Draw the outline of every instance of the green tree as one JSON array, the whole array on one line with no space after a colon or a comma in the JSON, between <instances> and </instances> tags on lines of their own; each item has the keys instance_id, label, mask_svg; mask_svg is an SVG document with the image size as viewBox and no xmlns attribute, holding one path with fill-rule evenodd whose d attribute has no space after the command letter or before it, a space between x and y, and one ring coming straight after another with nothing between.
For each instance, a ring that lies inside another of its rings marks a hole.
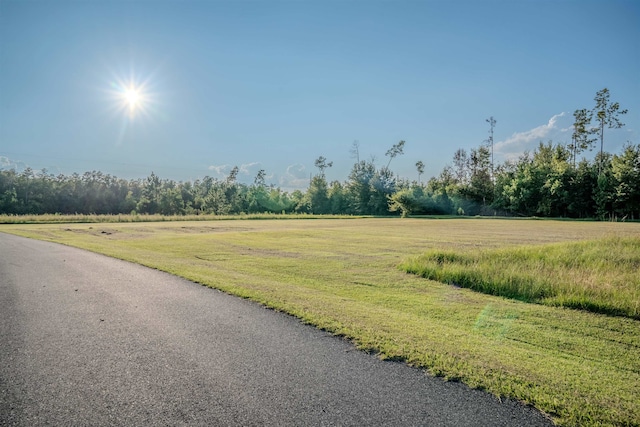
<instances>
[{"instance_id":1,"label":"green tree","mask_svg":"<svg viewBox=\"0 0 640 427\"><path fill-rule=\"evenodd\" d=\"M133 192L129 190L126 195L124 199L120 201L119 208L119 213L129 213L134 212L136 208L137 202L133 195Z\"/></svg>"},{"instance_id":2,"label":"green tree","mask_svg":"<svg viewBox=\"0 0 640 427\"><path fill-rule=\"evenodd\" d=\"M505 183L502 188L502 197L505 201L509 211L524 216L528 216L536 214L540 198L539 191L543 184L541 178L536 172L532 157L527 151L517 161L513 174L513 178L509 183Z\"/></svg>"},{"instance_id":3,"label":"green tree","mask_svg":"<svg viewBox=\"0 0 640 427\"><path fill-rule=\"evenodd\" d=\"M281 190L281 189L272 187L269 192L268 207L269 211L275 213L287 213L292 211L294 207L293 202L288 193Z\"/></svg>"},{"instance_id":4,"label":"green tree","mask_svg":"<svg viewBox=\"0 0 640 427\"><path fill-rule=\"evenodd\" d=\"M622 155L614 155L611 161L611 171L615 187L613 205L615 211L619 216L624 217L629 216L631 219L640 218L640 144L636 146L629 143L625 145Z\"/></svg>"},{"instance_id":5,"label":"green tree","mask_svg":"<svg viewBox=\"0 0 640 427\"><path fill-rule=\"evenodd\" d=\"M150 176L145 179L142 190L142 196L137 205L136 210L141 213L155 214L158 213L162 183L159 177L153 172L152 172Z\"/></svg>"},{"instance_id":6,"label":"green tree","mask_svg":"<svg viewBox=\"0 0 640 427\"><path fill-rule=\"evenodd\" d=\"M371 183L376 172L375 165L371 162L362 160L354 165L350 173L347 187L347 191L349 195L351 210L353 214L365 214L370 213L369 208L369 204L372 194L372 188Z\"/></svg>"},{"instance_id":7,"label":"green tree","mask_svg":"<svg viewBox=\"0 0 640 427\"><path fill-rule=\"evenodd\" d=\"M553 147L550 142L548 146L551 148L551 155L546 164L536 165L542 175L546 177L541 193L542 196L541 205L545 209L539 209L540 213L546 216L567 216L569 203L569 197L571 190L571 184L574 173L574 169L569 165L569 159L571 155L567 148L560 144ZM536 157L534 155L534 165L536 161Z\"/></svg>"},{"instance_id":8,"label":"green tree","mask_svg":"<svg viewBox=\"0 0 640 427\"><path fill-rule=\"evenodd\" d=\"M265 182L266 177L266 173L264 169L260 169L256 175L254 179L254 185L264 187L266 184L266 180Z\"/></svg>"},{"instance_id":9,"label":"green tree","mask_svg":"<svg viewBox=\"0 0 640 427\"><path fill-rule=\"evenodd\" d=\"M433 201L435 210L439 213L462 214L466 213L467 203L466 199L458 194L459 187L456 181L453 173L451 167L447 166L442 171L438 177L431 178L427 183L426 190Z\"/></svg>"},{"instance_id":10,"label":"green tree","mask_svg":"<svg viewBox=\"0 0 640 427\"><path fill-rule=\"evenodd\" d=\"M568 147L572 154L572 160L574 168L576 164L576 159L578 155L588 149L591 150L596 139L590 137L591 133L588 128L592 119L592 112L586 109L574 110L574 120L572 137L572 141Z\"/></svg>"},{"instance_id":11,"label":"green tree","mask_svg":"<svg viewBox=\"0 0 640 427\"><path fill-rule=\"evenodd\" d=\"M331 182L328 192L329 201L331 208L331 213L336 214L345 214L349 213L349 208L348 197L344 186L340 182L336 180Z\"/></svg>"},{"instance_id":12,"label":"green tree","mask_svg":"<svg viewBox=\"0 0 640 427\"><path fill-rule=\"evenodd\" d=\"M239 167L234 166L222 186L223 187L224 201L220 202L218 210L220 214L230 214L242 212L242 198L241 185L236 181L239 173Z\"/></svg>"},{"instance_id":13,"label":"green tree","mask_svg":"<svg viewBox=\"0 0 640 427\"><path fill-rule=\"evenodd\" d=\"M574 175L572 179L569 195L568 211L570 216L581 218L593 218L595 215L594 190L597 184L597 167L592 163L583 158L574 171Z\"/></svg>"},{"instance_id":14,"label":"green tree","mask_svg":"<svg viewBox=\"0 0 640 427\"><path fill-rule=\"evenodd\" d=\"M401 218L407 217L420 208L420 202L416 196L413 188L404 188L392 194L389 198L389 210L393 212L401 211Z\"/></svg>"},{"instance_id":15,"label":"green tree","mask_svg":"<svg viewBox=\"0 0 640 427\"><path fill-rule=\"evenodd\" d=\"M388 169L390 164L393 159L399 155L405 154L403 152L405 142L406 141L402 140L395 144L384 154L389 157L389 160L386 166L386 169Z\"/></svg>"},{"instance_id":16,"label":"green tree","mask_svg":"<svg viewBox=\"0 0 640 427\"><path fill-rule=\"evenodd\" d=\"M425 166L423 162L422 161L418 161L415 165L418 173L418 183L420 183L420 179L422 174L424 174L425 168Z\"/></svg>"},{"instance_id":17,"label":"green tree","mask_svg":"<svg viewBox=\"0 0 640 427\"><path fill-rule=\"evenodd\" d=\"M611 162L611 156L607 153L603 153L602 155L598 154L596 157L596 162L598 166L598 173L596 185L594 190L595 212L597 217L603 220L608 219L613 219L615 214L614 207L616 188L616 184L615 179L612 173Z\"/></svg>"},{"instance_id":18,"label":"green tree","mask_svg":"<svg viewBox=\"0 0 640 427\"><path fill-rule=\"evenodd\" d=\"M510 183L514 180L517 168L517 163L513 161L508 161L503 164L496 167L494 178L494 184L495 188L492 206L503 214L510 212L510 206L509 199L505 192L505 187L508 187Z\"/></svg>"},{"instance_id":19,"label":"green tree","mask_svg":"<svg viewBox=\"0 0 640 427\"><path fill-rule=\"evenodd\" d=\"M315 175L312 179L307 193L311 212L318 214L325 214L330 213L331 209L329 201L327 183L324 175Z\"/></svg>"},{"instance_id":20,"label":"green tree","mask_svg":"<svg viewBox=\"0 0 640 427\"><path fill-rule=\"evenodd\" d=\"M396 190L396 180L392 172L387 168L385 167L375 172L370 182L371 188L369 203L369 213L376 215L385 215L389 213L389 198Z\"/></svg>"},{"instance_id":21,"label":"green tree","mask_svg":"<svg viewBox=\"0 0 640 427\"><path fill-rule=\"evenodd\" d=\"M471 202L464 210L467 214L473 215L487 213L484 212L493 201L494 193L494 185L491 176L491 166L489 149L485 146L481 146L476 149L472 149L469 158L469 163L470 175L468 184L459 185L457 192L459 195Z\"/></svg>"},{"instance_id":22,"label":"green tree","mask_svg":"<svg viewBox=\"0 0 640 427\"><path fill-rule=\"evenodd\" d=\"M187 181L180 184L179 189L184 206L184 213L190 215L196 213L195 204L195 189L191 181Z\"/></svg>"},{"instance_id":23,"label":"green tree","mask_svg":"<svg viewBox=\"0 0 640 427\"><path fill-rule=\"evenodd\" d=\"M311 212L318 214L327 214L331 212L331 207L328 192L328 185L325 176L325 170L333 166L333 162L328 162L324 156L320 156L315 160L314 165L318 168L319 173L311 179L310 185L307 192L307 203Z\"/></svg>"},{"instance_id":24,"label":"green tree","mask_svg":"<svg viewBox=\"0 0 640 427\"><path fill-rule=\"evenodd\" d=\"M160 194L158 206L158 212L164 215L178 215L184 213L182 195L180 190L174 181L165 181L162 186L161 194Z\"/></svg>"},{"instance_id":25,"label":"green tree","mask_svg":"<svg viewBox=\"0 0 640 427\"><path fill-rule=\"evenodd\" d=\"M294 211L300 213L309 213L309 208L308 199L306 194L299 190L294 190L291 194L290 199L292 203Z\"/></svg>"},{"instance_id":26,"label":"green tree","mask_svg":"<svg viewBox=\"0 0 640 427\"><path fill-rule=\"evenodd\" d=\"M467 152L461 148L454 153L453 162L454 172L456 181L460 184L465 184L468 182L469 170L469 160Z\"/></svg>"},{"instance_id":27,"label":"green tree","mask_svg":"<svg viewBox=\"0 0 640 427\"><path fill-rule=\"evenodd\" d=\"M325 170L333 166L333 162L327 162L327 160L324 156L320 156L319 158L315 160L315 165L319 170L319 175L322 177L326 176L325 175Z\"/></svg>"},{"instance_id":28,"label":"green tree","mask_svg":"<svg viewBox=\"0 0 640 427\"><path fill-rule=\"evenodd\" d=\"M228 184L232 184L236 183L239 172L239 170L238 166L234 166L230 172L226 179L226 181Z\"/></svg>"},{"instance_id":29,"label":"green tree","mask_svg":"<svg viewBox=\"0 0 640 427\"><path fill-rule=\"evenodd\" d=\"M16 214L18 206L18 197L16 189L18 177L15 170L0 170L0 214Z\"/></svg>"},{"instance_id":30,"label":"green tree","mask_svg":"<svg viewBox=\"0 0 640 427\"><path fill-rule=\"evenodd\" d=\"M600 150L600 158L604 159L603 153L604 137L604 132L605 126L611 129L623 128L624 124L619 120L618 116L626 114L628 111L625 109L620 111L620 106L618 102L612 103L610 101L610 93L608 89L604 88L596 93L595 100L596 104L593 110L594 118L599 122L599 126L595 131L599 133L601 145ZM599 172L602 172L602 164L600 164Z\"/></svg>"}]
</instances>

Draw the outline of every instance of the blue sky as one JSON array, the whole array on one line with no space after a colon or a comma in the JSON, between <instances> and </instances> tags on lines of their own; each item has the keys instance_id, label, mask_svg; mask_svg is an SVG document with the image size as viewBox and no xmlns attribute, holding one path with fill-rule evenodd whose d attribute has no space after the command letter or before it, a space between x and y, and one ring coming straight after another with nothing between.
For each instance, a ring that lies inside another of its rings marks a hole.
<instances>
[{"instance_id":1,"label":"blue sky","mask_svg":"<svg viewBox=\"0 0 640 427\"><path fill-rule=\"evenodd\" d=\"M328 179L345 181L355 160L349 153L353 142L359 141L360 157L386 165L385 151L400 140L406 140L405 154L394 159L389 167L400 176L417 180L416 160L426 163L426 178L439 174L458 148L477 148L488 136L490 115L497 120L494 137L497 162L535 148L540 141L569 142L574 109L593 107L595 93L606 86L628 114L621 117L626 127L605 132L605 150L618 153L625 142L640 143L640 2L611 0L589 1L504 0L442 1L292 1L30 1L0 0L0 168L29 166L56 174L99 170L125 179L145 177L153 171L161 177L184 181L210 176L223 178L235 164L241 169L240 180L251 182L260 168L267 172L267 182L289 189L306 187L317 157L323 155L334 164L326 173ZM140 99L132 109L125 105L124 89L134 85Z\"/></svg>"}]
</instances>

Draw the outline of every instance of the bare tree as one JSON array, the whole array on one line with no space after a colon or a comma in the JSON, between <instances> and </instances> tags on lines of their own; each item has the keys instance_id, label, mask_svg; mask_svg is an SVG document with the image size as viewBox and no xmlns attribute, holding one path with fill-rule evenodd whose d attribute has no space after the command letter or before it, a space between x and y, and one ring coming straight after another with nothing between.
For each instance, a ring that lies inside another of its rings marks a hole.
<instances>
[{"instance_id":1,"label":"bare tree","mask_svg":"<svg viewBox=\"0 0 640 427\"><path fill-rule=\"evenodd\" d=\"M495 120L492 115L489 119L486 119L486 122L490 124L489 137L486 141L491 150L491 176L493 179L494 171L494 128L497 122Z\"/></svg>"},{"instance_id":2,"label":"bare tree","mask_svg":"<svg viewBox=\"0 0 640 427\"><path fill-rule=\"evenodd\" d=\"M351 157L356 159L356 163L359 163L360 161L359 150L360 143L358 142L360 141L354 140L352 144L352 146L350 150Z\"/></svg>"}]
</instances>

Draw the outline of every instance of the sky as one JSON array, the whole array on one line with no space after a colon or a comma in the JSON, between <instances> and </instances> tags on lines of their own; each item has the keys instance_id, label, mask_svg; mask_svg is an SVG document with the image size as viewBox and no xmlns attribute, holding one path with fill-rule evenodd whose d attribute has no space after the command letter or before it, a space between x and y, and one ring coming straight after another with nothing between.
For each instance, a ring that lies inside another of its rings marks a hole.
<instances>
[{"instance_id":1,"label":"sky","mask_svg":"<svg viewBox=\"0 0 640 427\"><path fill-rule=\"evenodd\" d=\"M73 1L0 0L0 169L46 168L53 175L97 170L126 179L142 178L152 174L178 181L226 177L233 166L240 167L239 181L251 183L260 169L266 170L267 182L287 190L306 188L319 155L334 163L325 173L328 180L346 181L356 159L350 151L357 140L360 160L373 160L380 168L389 162L386 151L401 140L406 141L404 153L391 160L390 169L402 178L417 180L416 161L425 163L424 180L439 174L459 148L476 149L489 138L489 117L495 118L494 151L496 163L515 158L543 142L570 143L574 110L593 107L596 92L606 87L627 114L620 117L624 128L605 131L605 151L619 153L626 142L640 144L640 2L633 0L455 0L448 1L364 0L297 0Z\"/></svg>"}]
</instances>

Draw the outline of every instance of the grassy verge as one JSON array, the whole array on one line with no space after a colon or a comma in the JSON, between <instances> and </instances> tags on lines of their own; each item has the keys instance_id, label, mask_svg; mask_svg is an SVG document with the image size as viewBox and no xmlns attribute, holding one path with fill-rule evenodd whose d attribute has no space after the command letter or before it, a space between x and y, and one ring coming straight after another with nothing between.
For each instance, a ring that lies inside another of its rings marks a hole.
<instances>
[{"instance_id":1,"label":"grassy verge","mask_svg":"<svg viewBox=\"0 0 640 427\"><path fill-rule=\"evenodd\" d=\"M612 315L626 316L640 321L640 237L608 237L602 239L573 243L565 243L502 249L466 251L453 251L433 250L420 256L409 259L401 264L402 269L429 279L467 288L493 295L503 296L529 302L580 309Z\"/></svg>"},{"instance_id":2,"label":"grassy verge","mask_svg":"<svg viewBox=\"0 0 640 427\"><path fill-rule=\"evenodd\" d=\"M284 214L262 213L260 214L220 215L205 214L199 215L175 215L145 214L119 214L115 215L107 214L70 214L14 215L0 214L0 224L31 224L72 223L118 223L141 222L158 222L191 221L237 220L285 219L301 219L334 218L338 219L357 218L352 216L342 215L329 216L325 215L301 214Z\"/></svg>"},{"instance_id":3,"label":"grassy verge","mask_svg":"<svg viewBox=\"0 0 640 427\"><path fill-rule=\"evenodd\" d=\"M396 266L407 258L431 250L474 251L480 248L501 249L622 236L640 238L639 224L542 221L393 219L325 220L309 221L236 221L97 224L1 225L2 231L73 245L167 271L292 314L316 326L350 338L362 349L379 352L382 358L401 359L435 374L531 404L550 415L560 425L640 425L640 324L638 320L535 304L479 293L402 272Z\"/></svg>"}]
</instances>

